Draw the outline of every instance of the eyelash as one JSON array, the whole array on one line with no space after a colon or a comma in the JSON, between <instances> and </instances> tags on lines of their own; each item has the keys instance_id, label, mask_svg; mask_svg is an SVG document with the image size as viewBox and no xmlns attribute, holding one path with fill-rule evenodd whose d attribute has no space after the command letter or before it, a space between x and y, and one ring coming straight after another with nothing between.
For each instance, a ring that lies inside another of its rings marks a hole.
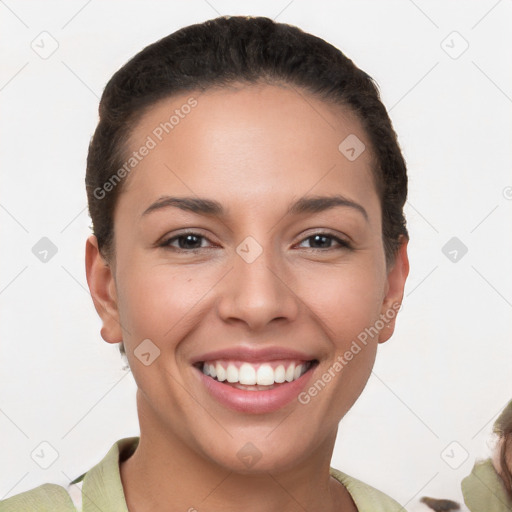
<instances>
[{"instance_id":1,"label":"eyelash","mask_svg":"<svg viewBox=\"0 0 512 512\"><path fill-rule=\"evenodd\" d=\"M198 238L208 240L208 238L198 232L188 231L163 241L159 246L177 252L196 253L209 248L204 247L192 249L187 249L177 248L170 245L171 242L190 236L194 236ZM328 232L318 232L309 235L302 240L301 243L316 236L320 236L332 239L338 243L340 247L316 248L310 248L310 250L317 250L323 252L331 250L343 250L341 249L352 250L352 245L348 242Z\"/></svg>"}]
</instances>

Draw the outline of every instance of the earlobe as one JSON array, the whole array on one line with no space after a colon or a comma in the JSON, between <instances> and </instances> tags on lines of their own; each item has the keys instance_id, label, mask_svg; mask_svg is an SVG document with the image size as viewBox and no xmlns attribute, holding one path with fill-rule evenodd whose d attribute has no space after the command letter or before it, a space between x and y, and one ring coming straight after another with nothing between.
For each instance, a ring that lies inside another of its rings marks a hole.
<instances>
[{"instance_id":1,"label":"earlobe","mask_svg":"<svg viewBox=\"0 0 512 512\"><path fill-rule=\"evenodd\" d=\"M114 278L112 274L112 270L99 251L97 239L95 235L91 235L87 240L85 253L86 273L88 285L95 308L102 321L103 325L101 331L102 338L109 343L118 343L122 341L122 332L119 320L119 316Z\"/></svg>"},{"instance_id":2,"label":"earlobe","mask_svg":"<svg viewBox=\"0 0 512 512\"><path fill-rule=\"evenodd\" d=\"M379 337L379 343L383 343L389 339L394 331L396 318L402 303L404 292L405 284L409 271L409 262L407 252L408 239L402 237L400 246L396 253L395 260L392 267L388 273L386 286L387 292L382 304L381 317L386 324L380 332Z\"/></svg>"}]
</instances>

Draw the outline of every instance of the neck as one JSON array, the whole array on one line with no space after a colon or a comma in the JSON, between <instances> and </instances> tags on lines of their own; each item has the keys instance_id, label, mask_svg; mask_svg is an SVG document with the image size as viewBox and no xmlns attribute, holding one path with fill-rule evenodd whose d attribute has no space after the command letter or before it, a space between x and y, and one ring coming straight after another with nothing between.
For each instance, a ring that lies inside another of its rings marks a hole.
<instances>
[{"instance_id":1,"label":"neck","mask_svg":"<svg viewBox=\"0 0 512 512\"><path fill-rule=\"evenodd\" d=\"M150 422L148 414L140 414L141 424L141 434L138 447L130 458L120 463L120 472L129 512L172 512L177 511L200 512L204 510L211 512L233 512L241 510L249 512L297 512L307 510L322 510L326 512L357 511L350 495L343 485L329 475L330 460L336 433L315 451L315 456L301 461L290 470L278 473L263 471L259 473L243 474L234 472L206 458L192 449L172 432L159 430L155 422Z\"/></svg>"}]
</instances>

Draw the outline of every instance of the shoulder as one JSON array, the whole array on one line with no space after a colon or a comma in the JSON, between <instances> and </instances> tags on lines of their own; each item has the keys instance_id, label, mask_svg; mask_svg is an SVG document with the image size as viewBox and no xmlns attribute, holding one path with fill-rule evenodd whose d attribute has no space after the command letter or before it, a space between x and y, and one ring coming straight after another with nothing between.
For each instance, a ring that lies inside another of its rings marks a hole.
<instances>
[{"instance_id":1,"label":"shoulder","mask_svg":"<svg viewBox=\"0 0 512 512\"><path fill-rule=\"evenodd\" d=\"M64 487L56 484L47 483L13 496L5 500L0 501L0 512L45 512L49 511L56 512L76 512L76 510L70 496Z\"/></svg>"},{"instance_id":2,"label":"shoulder","mask_svg":"<svg viewBox=\"0 0 512 512\"><path fill-rule=\"evenodd\" d=\"M113 444L108 452L100 462L64 487L54 483L47 483L0 501L0 512L76 512L82 509L82 501L84 509L93 502L94 509L107 511L114 510L121 510L128 512L125 504L123 490L119 472L119 464L120 456L127 457L133 452L138 443L138 437L122 438Z\"/></svg>"},{"instance_id":3,"label":"shoulder","mask_svg":"<svg viewBox=\"0 0 512 512\"><path fill-rule=\"evenodd\" d=\"M330 468L330 474L344 485L355 503L359 512L397 512L406 510L400 504L386 494L371 486L338 470L334 468Z\"/></svg>"},{"instance_id":4,"label":"shoulder","mask_svg":"<svg viewBox=\"0 0 512 512\"><path fill-rule=\"evenodd\" d=\"M465 503L471 512L507 512L512 510L512 500L508 495L501 479L494 468L491 458L475 462L473 467L471 473L462 480L461 487Z\"/></svg>"}]
</instances>

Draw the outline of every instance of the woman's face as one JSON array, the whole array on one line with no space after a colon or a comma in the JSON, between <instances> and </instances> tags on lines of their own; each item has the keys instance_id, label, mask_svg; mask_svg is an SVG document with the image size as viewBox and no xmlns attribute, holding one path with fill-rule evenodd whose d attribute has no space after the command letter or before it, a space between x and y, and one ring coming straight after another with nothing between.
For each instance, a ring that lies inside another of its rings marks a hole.
<instances>
[{"instance_id":1,"label":"woman's face","mask_svg":"<svg viewBox=\"0 0 512 512\"><path fill-rule=\"evenodd\" d=\"M286 469L331 453L339 422L363 390L372 368L378 344L391 336L408 269L405 243L392 269L386 269L382 238L380 205L372 175L370 145L359 121L343 109L325 103L304 92L278 86L255 86L179 95L154 105L137 125L130 140L130 156L137 151L137 162L124 184L115 209L115 261L107 268L95 248L95 237L90 237L87 248L87 276L95 304L103 320L102 336L112 344L124 340L128 361L139 389L138 398L141 435L172 439L210 461L239 472Z\"/></svg>"}]
</instances>

